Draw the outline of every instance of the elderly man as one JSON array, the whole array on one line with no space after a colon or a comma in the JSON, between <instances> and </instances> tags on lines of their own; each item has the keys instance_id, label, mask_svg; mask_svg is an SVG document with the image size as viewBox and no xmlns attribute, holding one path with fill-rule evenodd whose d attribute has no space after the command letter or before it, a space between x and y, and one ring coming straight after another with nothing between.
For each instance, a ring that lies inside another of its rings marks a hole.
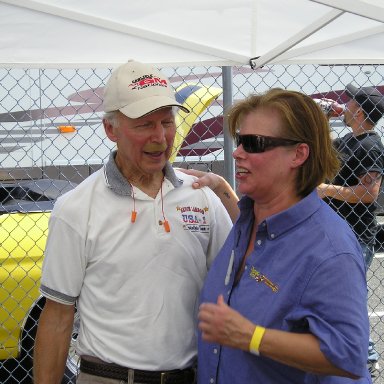
<instances>
[{"instance_id":1,"label":"elderly man","mask_svg":"<svg viewBox=\"0 0 384 384\"><path fill-rule=\"evenodd\" d=\"M208 268L221 247L231 226L231 221L219 199L209 188L198 190L191 188L194 178L174 170L168 161L176 131L174 109L178 107L188 111L176 101L169 80L161 72L149 65L131 61L116 69L112 74L105 89L103 122L108 138L116 143L117 150L112 152L106 165L57 201L51 216L40 290L47 299L39 324L35 350L34 379L36 384L59 383L63 374L73 322L75 303L80 314L80 331L77 342L77 352L81 357L80 373L76 383L180 383L191 384L195 382L196 342L196 317L199 293Z\"/></svg>"}]
</instances>

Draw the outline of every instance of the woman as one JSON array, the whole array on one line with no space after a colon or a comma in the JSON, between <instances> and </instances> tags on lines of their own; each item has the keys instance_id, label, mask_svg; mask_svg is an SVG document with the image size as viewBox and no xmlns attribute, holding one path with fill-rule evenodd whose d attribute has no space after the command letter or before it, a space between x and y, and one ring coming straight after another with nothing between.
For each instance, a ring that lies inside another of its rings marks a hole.
<instances>
[{"instance_id":1,"label":"woman","mask_svg":"<svg viewBox=\"0 0 384 384\"><path fill-rule=\"evenodd\" d=\"M328 123L322 111L310 97L297 92L274 89L262 95L251 96L235 105L229 113L229 129L238 144L233 154L236 163L236 177L239 192L243 195L239 203L240 214L225 244L210 269L202 291L199 315L199 351L198 372L199 384L211 383L228 384L263 383L371 383L366 366L369 327L366 303L366 285L364 264L361 249L349 226L317 196L316 187L326 179L332 179L338 168L337 156L332 147ZM228 185L217 176L206 174L200 182L210 185L231 209L231 217L235 216L233 204L236 200Z\"/></svg>"}]
</instances>

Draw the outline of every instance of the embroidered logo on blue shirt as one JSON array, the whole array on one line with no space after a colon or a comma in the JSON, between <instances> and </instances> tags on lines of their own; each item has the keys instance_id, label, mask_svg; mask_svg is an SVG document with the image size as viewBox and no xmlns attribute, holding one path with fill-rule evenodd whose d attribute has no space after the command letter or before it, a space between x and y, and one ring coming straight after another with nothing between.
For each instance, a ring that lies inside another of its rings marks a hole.
<instances>
[{"instance_id":1,"label":"embroidered logo on blue shirt","mask_svg":"<svg viewBox=\"0 0 384 384\"><path fill-rule=\"evenodd\" d=\"M264 275L262 274L258 271L252 266L250 273L250 277L254 279L258 282L262 282L268 286L273 292L277 292L278 290L278 286L275 284Z\"/></svg>"}]
</instances>

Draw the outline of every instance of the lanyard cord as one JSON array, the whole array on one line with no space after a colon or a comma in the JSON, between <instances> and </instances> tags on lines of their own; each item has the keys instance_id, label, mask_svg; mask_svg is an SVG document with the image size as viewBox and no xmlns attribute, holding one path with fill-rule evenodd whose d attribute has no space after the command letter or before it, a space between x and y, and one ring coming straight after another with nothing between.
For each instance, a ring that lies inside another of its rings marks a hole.
<instances>
[{"instance_id":1,"label":"lanyard cord","mask_svg":"<svg viewBox=\"0 0 384 384\"><path fill-rule=\"evenodd\" d=\"M168 221L166 220L164 212L164 206L163 197L162 186L163 182L162 182L160 190L161 195L161 199L162 213L164 221L163 222L164 228L166 232L170 232L170 226ZM163 176L163 180L164 182L164 178Z\"/></svg>"},{"instance_id":2,"label":"lanyard cord","mask_svg":"<svg viewBox=\"0 0 384 384\"><path fill-rule=\"evenodd\" d=\"M166 232L170 232L170 226L168 221L166 220L164 212L164 203L163 198L162 185L164 180L164 176L163 178L160 189L161 199L161 205L163 220L164 220L163 223L162 223ZM137 215L137 212L135 208L135 195L133 185L128 181L131 187L133 203L133 209L131 213L131 222L134 223L135 223Z\"/></svg>"},{"instance_id":3,"label":"lanyard cord","mask_svg":"<svg viewBox=\"0 0 384 384\"><path fill-rule=\"evenodd\" d=\"M128 181L131 187L133 202L133 209L131 213L131 221L133 224L136 220L137 214L135 207L135 195L133 185Z\"/></svg>"}]
</instances>

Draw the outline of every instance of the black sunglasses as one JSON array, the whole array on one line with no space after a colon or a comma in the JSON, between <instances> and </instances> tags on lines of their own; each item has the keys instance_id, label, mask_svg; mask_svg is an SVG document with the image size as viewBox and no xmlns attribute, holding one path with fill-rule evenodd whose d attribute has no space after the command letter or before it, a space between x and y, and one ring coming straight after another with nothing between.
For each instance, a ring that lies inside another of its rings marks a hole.
<instances>
[{"instance_id":1,"label":"black sunglasses","mask_svg":"<svg viewBox=\"0 0 384 384\"><path fill-rule=\"evenodd\" d=\"M275 137L264 136L260 135L247 134L243 135L237 134L235 136L236 144L237 146L242 145L244 150L248 153L261 153L266 151L266 150L281 146L290 146L301 142L295 140Z\"/></svg>"}]
</instances>

